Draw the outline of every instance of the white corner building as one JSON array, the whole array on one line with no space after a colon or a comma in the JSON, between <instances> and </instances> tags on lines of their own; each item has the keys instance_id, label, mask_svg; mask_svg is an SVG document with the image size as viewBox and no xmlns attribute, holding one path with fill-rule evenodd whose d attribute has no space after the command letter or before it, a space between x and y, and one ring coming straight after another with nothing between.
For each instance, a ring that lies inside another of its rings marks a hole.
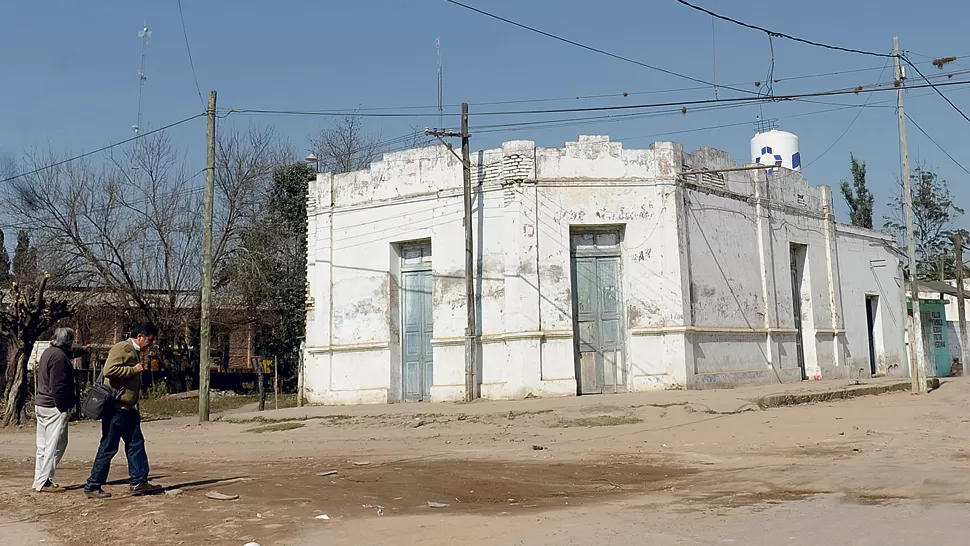
<instances>
[{"instance_id":1,"label":"white corner building","mask_svg":"<svg viewBox=\"0 0 970 546\"><path fill-rule=\"evenodd\" d=\"M539 148L531 141L505 142L501 148L472 153L473 216L478 367L475 376L481 398L496 399L629 392L656 389L697 389L811 380L907 374L904 340L906 313L899 254L890 235L835 223L829 186L810 187L787 156L771 169L742 169L723 152L705 147L689 154L676 142L656 142L647 149L627 149L603 136L582 136L560 148ZM323 404L389 403L404 401L457 401L465 398L465 255L461 163L444 145L390 153L364 171L319 175L310 184L308 203L308 289L304 384L308 401Z\"/></svg>"}]
</instances>

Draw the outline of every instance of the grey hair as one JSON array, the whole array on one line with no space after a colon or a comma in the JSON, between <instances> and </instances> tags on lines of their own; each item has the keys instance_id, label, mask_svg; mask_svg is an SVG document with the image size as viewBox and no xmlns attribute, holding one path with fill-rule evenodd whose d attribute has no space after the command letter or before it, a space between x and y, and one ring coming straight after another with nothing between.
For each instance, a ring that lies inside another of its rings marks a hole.
<instances>
[{"instance_id":1,"label":"grey hair","mask_svg":"<svg viewBox=\"0 0 970 546\"><path fill-rule=\"evenodd\" d=\"M51 341L52 346L63 348L70 348L74 342L75 336L74 330L70 328L57 328L54 332Z\"/></svg>"}]
</instances>

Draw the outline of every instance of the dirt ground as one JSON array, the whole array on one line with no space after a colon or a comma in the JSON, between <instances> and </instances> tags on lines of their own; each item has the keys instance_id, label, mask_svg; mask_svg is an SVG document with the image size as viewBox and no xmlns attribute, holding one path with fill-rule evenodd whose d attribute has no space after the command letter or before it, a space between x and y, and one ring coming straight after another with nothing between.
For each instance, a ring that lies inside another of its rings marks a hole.
<instances>
[{"instance_id":1,"label":"dirt ground","mask_svg":"<svg viewBox=\"0 0 970 546\"><path fill-rule=\"evenodd\" d=\"M168 490L162 495L137 498L126 496L124 456L116 458L107 490L117 495L106 501L87 501L80 492L95 452L99 432L96 423L74 423L67 455L57 473L58 482L75 490L60 494L35 494L28 490L33 467L33 430L0 434L0 544L242 545L252 541L264 546L288 545L404 543L442 544L675 544L768 543L785 534L784 544L918 544L932 536L937 544L953 543L945 522L933 528L907 525L910 520L951 522L955 538L970 495L970 414L970 383L952 379L930 395L891 394L815 405L733 412L697 411L698 404L642 404L630 394L565 402L531 400L509 404L479 403L465 415L459 406L419 405L331 414L303 420L283 411L262 414L269 419L286 417L285 423L217 422L200 427L189 417L144 423L154 481ZM867 519L883 521L883 536L856 528ZM224 502L205 498L212 491L240 497Z\"/></svg>"}]
</instances>

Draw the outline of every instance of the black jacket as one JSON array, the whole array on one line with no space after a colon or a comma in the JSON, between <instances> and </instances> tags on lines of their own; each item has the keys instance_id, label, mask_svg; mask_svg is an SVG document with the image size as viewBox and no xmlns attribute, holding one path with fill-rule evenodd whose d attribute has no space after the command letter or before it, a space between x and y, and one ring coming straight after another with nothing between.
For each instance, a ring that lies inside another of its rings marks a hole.
<instances>
[{"instance_id":1,"label":"black jacket","mask_svg":"<svg viewBox=\"0 0 970 546\"><path fill-rule=\"evenodd\" d=\"M51 346L44 351L41 357L37 373L37 391L35 399L35 404L40 407L55 408L62 412L68 412L77 402L75 391L75 373L70 359L72 355L62 348Z\"/></svg>"}]
</instances>

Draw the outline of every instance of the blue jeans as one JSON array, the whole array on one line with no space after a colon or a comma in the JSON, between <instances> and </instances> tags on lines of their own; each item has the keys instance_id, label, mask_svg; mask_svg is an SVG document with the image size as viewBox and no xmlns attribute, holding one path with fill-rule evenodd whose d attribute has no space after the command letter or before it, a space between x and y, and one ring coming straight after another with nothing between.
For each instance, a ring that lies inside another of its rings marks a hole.
<instances>
[{"instance_id":1,"label":"blue jeans","mask_svg":"<svg viewBox=\"0 0 970 546\"><path fill-rule=\"evenodd\" d=\"M140 424L140 416L137 410L117 410L111 415L102 417L102 436L98 452L93 464L92 472L85 486L85 490L91 491L96 490L106 483L110 468L111 461L118 451L120 440L124 440L129 473L130 483L134 485L147 481L149 473L149 464L145 447L145 443Z\"/></svg>"}]
</instances>

